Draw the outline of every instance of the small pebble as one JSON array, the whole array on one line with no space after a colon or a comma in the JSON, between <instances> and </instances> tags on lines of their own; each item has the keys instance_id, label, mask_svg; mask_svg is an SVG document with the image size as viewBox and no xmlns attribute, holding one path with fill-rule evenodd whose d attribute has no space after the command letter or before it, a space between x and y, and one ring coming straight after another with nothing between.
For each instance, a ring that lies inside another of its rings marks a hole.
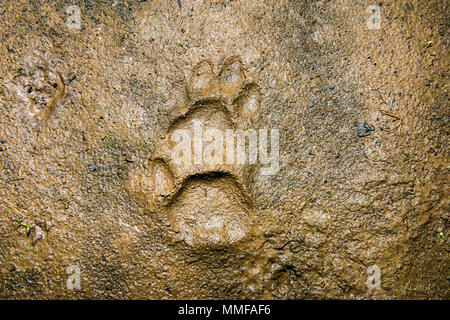
<instances>
[{"instance_id":1,"label":"small pebble","mask_svg":"<svg viewBox=\"0 0 450 320\"><path fill-rule=\"evenodd\" d=\"M369 136L375 129L375 128L366 122L362 122L364 123L359 124L356 131L357 131L357 133L358 137L362 137Z\"/></svg>"}]
</instances>

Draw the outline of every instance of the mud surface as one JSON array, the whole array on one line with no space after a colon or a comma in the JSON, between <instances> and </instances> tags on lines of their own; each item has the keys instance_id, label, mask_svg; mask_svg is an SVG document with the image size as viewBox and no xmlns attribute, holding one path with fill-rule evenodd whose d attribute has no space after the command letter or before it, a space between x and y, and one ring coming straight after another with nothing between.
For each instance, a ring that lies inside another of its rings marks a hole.
<instances>
[{"instance_id":1,"label":"mud surface","mask_svg":"<svg viewBox=\"0 0 450 320\"><path fill-rule=\"evenodd\" d=\"M254 0L174 1L78 1L81 22L78 29L72 1L0 1L0 297L8 299L27 298L139 299L212 298L324 299L399 298L449 299L449 262L448 131L449 127L448 72L449 7L445 0L371 2L363 0L313 1L258 1ZM262 175L260 163L238 167L214 162L190 166L177 163L167 151L170 134L179 128L191 132L197 120L220 129L279 129L279 168L276 174ZM375 265L380 269L380 288L370 288L368 269ZM66 286L75 268L80 270L80 289ZM372 29L370 17L380 13L380 29Z\"/></svg>"}]
</instances>

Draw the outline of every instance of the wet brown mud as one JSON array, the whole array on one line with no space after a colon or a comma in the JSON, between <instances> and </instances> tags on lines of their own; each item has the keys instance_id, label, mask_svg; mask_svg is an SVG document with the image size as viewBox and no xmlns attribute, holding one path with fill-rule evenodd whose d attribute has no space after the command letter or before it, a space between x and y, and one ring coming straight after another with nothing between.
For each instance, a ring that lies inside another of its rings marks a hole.
<instances>
[{"instance_id":1,"label":"wet brown mud","mask_svg":"<svg viewBox=\"0 0 450 320\"><path fill-rule=\"evenodd\" d=\"M80 25L76 25L76 9L68 10L73 1L0 1L0 298L121 299L229 298L306 299L373 299L400 298L449 299L448 94L448 4L444 1L379 1L376 5L366 0L244 1L169 1L79 1ZM259 163L237 167L222 163L178 164L169 156L170 136L177 128L191 132L196 120L224 132L228 129L279 129L279 171L265 176ZM80 270L80 288L71 288L67 279L74 277L72 265ZM379 287L372 287L373 283L372 265L380 269Z\"/></svg>"}]
</instances>

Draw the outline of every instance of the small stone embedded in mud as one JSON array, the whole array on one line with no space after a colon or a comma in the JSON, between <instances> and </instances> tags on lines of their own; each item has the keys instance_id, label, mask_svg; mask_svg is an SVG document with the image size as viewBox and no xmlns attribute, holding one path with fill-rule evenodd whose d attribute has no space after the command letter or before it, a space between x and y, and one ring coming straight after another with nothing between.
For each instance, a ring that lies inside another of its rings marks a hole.
<instances>
[{"instance_id":1,"label":"small stone embedded in mud","mask_svg":"<svg viewBox=\"0 0 450 320\"><path fill-rule=\"evenodd\" d=\"M366 122L362 122L364 123L359 124L356 131L357 131L358 138L359 137L363 137L368 136L375 130L374 126L371 125Z\"/></svg>"},{"instance_id":2,"label":"small stone embedded in mud","mask_svg":"<svg viewBox=\"0 0 450 320\"><path fill-rule=\"evenodd\" d=\"M276 205L279 199L279 196L277 195L272 202L272 205Z\"/></svg>"}]
</instances>

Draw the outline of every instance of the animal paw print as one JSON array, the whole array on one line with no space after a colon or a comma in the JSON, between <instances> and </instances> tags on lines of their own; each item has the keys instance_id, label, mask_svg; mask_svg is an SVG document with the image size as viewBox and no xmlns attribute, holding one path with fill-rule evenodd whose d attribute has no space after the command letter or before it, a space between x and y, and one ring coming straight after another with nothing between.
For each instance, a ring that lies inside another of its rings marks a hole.
<instances>
[{"instance_id":1,"label":"animal paw print","mask_svg":"<svg viewBox=\"0 0 450 320\"><path fill-rule=\"evenodd\" d=\"M32 54L25 59L25 64L18 71L11 82L7 86L12 90L15 95L26 107L26 115L29 119L32 126L36 127L49 119L54 110L63 97L65 89L64 82L59 72L50 69L43 57Z\"/></svg>"},{"instance_id":2,"label":"animal paw print","mask_svg":"<svg viewBox=\"0 0 450 320\"><path fill-rule=\"evenodd\" d=\"M203 61L196 65L186 86L186 96L182 104L170 110L167 137L157 142L155 152L151 155L146 168L131 172L126 189L147 204L147 208L151 211L165 212L177 238L193 246L216 245L228 245L242 240L250 231L253 211L246 187L253 172L255 161L249 158L248 164L236 151L247 140L237 138L243 128L247 128L259 111L260 95L257 85L247 80L239 57L231 57L225 61L217 75L214 73L212 65L209 61Z\"/></svg>"}]
</instances>

